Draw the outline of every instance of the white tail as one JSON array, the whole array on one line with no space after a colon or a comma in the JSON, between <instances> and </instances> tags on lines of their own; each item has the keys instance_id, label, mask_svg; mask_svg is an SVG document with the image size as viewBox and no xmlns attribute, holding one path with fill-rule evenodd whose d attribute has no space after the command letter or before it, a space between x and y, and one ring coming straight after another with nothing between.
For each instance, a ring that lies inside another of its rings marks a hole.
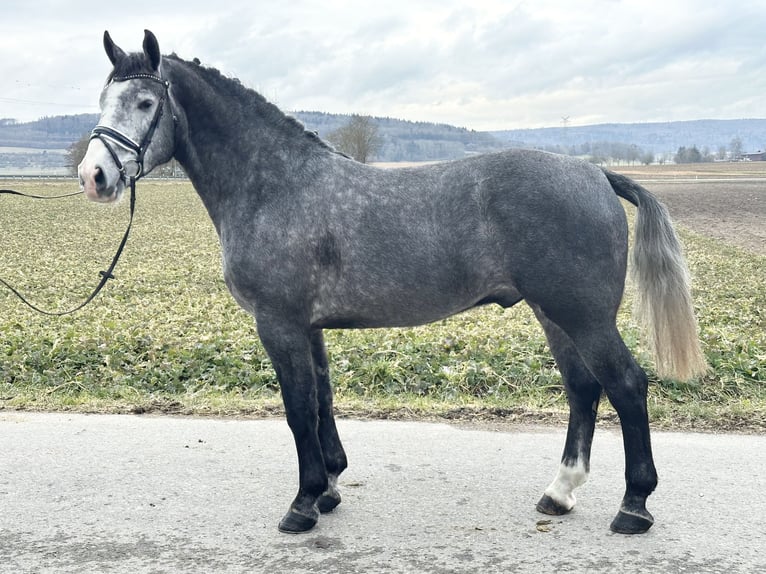
<instances>
[{"instance_id":1,"label":"white tail","mask_svg":"<svg viewBox=\"0 0 766 574\"><path fill-rule=\"evenodd\" d=\"M638 207L635 228L635 241L631 258L631 277L638 288L635 309L636 315L647 336L647 341L655 357L657 375L663 378L688 380L704 374L709 368L700 347L697 324L691 298L690 276L678 238L673 228L666 208L650 192L626 177L604 170L615 192Z\"/></svg>"}]
</instances>

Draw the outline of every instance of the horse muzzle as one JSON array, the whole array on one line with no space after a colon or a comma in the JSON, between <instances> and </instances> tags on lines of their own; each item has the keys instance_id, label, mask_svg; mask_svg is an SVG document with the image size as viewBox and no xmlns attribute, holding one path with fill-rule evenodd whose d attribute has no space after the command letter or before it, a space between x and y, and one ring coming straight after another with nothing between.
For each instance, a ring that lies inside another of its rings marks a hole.
<instances>
[{"instance_id":1,"label":"horse muzzle","mask_svg":"<svg viewBox=\"0 0 766 574\"><path fill-rule=\"evenodd\" d=\"M78 173L80 188L89 200L104 203L116 202L121 196L125 186L124 180L108 155L104 153L99 153L98 146L92 142L83 160L78 167Z\"/></svg>"}]
</instances>

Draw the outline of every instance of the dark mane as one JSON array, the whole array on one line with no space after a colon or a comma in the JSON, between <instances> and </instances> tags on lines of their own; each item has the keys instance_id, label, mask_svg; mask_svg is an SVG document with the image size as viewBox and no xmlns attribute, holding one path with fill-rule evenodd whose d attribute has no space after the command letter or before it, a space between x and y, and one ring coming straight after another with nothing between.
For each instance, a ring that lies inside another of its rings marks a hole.
<instances>
[{"instance_id":1,"label":"dark mane","mask_svg":"<svg viewBox=\"0 0 766 574\"><path fill-rule=\"evenodd\" d=\"M225 76L218 69L201 65L198 60L190 62L179 57L174 53L163 57L180 65L191 73L201 76L219 93L227 96L238 101L246 108L257 109L271 121L281 126L286 130L314 141L326 149L335 152L336 150L329 144L320 138L317 133L307 130L299 120L283 112L259 93L243 85L239 79ZM135 71L125 71L120 73L135 73Z\"/></svg>"}]
</instances>

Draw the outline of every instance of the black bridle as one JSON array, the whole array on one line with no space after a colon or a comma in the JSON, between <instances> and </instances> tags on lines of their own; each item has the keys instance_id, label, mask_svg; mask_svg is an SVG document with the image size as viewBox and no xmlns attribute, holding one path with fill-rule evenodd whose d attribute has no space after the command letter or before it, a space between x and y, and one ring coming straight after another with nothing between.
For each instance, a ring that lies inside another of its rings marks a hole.
<instances>
[{"instance_id":1,"label":"black bridle","mask_svg":"<svg viewBox=\"0 0 766 574\"><path fill-rule=\"evenodd\" d=\"M0 277L0 282L30 308L42 314L50 316L62 316L74 313L89 304L98 294L110 279L114 279L113 272L125 247L133 223L135 207L135 184L144 174L144 157L164 113L164 105L168 98L170 83L158 76L149 74L135 74L119 77L113 77L110 82L119 82L137 79L148 79L161 83L164 87L164 92L160 98L149 128L140 144L119 130L108 126L98 125L92 130L90 139L99 139L111 156L120 174L120 178L130 189L130 213L128 225L116 252L107 270L99 272L100 280L97 286L84 302L72 309L61 312L53 312L41 309L30 302L16 289ZM0 190L0 194L16 195L36 199L57 199L80 194L83 191L56 196L43 196L24 193L10 190ZM112 145L117 145L135 153L136 157L122 163ZM135 169L129 171L125 164L135 164Z\"/></svg>"},{"instance_id":2,"label":"black bridle","mask_svg":"<svg viewBox=\"0 0 766 574\"><path fill-rule=\"evenodd\" d=\"M145 154L152 140L164 112L164 105L168 97L170 83L159 76L141 73L112 78L110 83L141 79L146 79L160 83L164 87L164 91L160 99L149 127L141 143L138 143L122 132L109 126L98 125L92 130L90 140L99 139L110 154L120 174L122 181L126 183L137 180L143 175L143 163ZM136 157L125 162L135 164L135 169L128 173L127 166L123 164L112 146L114 144L135 153Z\"/></svg>"}]
</instances>

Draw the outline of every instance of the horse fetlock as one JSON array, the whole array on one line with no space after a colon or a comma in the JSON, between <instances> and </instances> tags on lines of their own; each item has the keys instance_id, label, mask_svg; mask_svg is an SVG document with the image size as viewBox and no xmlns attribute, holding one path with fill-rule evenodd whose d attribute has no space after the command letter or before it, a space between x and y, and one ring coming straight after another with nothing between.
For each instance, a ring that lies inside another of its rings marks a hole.
<instances>
[{"instance_id":1,"label":"horse fetlock","mask_svg":"<svg viewBox=\"0 0 766 574\"><path fill-rule=\"evenodd\" d=\"M321 514L322 513L328 513L334 510L341 502L342 498L338 489L337 488L337 477L331 474L328 478L328 487L317 500L317 506Z\"/></svg>"},{"instance_id":2,"label":"horse fetlock","mask_svg":"<svg viewBox=\"0 0 766 574\"><path fill-rule=\"evenodd\" d=\"M336 490L332 491L327 491L320 496L317 502L318 509L322 514L331 512L341 503L342 499L340 493Z\"/></svg>"},{"instance_id":3,"label":"horse fetlock","mask_svg":"<svg viewBox=\"0 0 766 574\"><path fill-rule=\"evenodd\" d=\"M573 491L586 482L588 475L587 463L583 460L578 458L574 460L562 462L556 477L546 490L537 505L537 510L545 514L560 515L570 512L577 502Z\"/></svg>"}]
</instances>

